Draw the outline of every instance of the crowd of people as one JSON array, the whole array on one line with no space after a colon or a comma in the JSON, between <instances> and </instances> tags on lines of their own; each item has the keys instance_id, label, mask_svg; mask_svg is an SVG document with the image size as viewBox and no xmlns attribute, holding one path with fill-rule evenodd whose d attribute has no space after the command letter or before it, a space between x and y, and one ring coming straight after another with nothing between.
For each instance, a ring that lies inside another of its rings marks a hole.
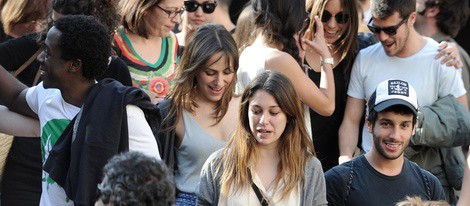
<instances>
[{"instance_id":1,"label":"crowd of people","mask_svg":"<svg viewBox=\"0 0 470 206\"><path fill-rule=\"evenodd\" d=\"M341 205L470 205L470 119L468 91L470 86L470 56L453 39L466 22L470 13L469 0L250 0L237 12L241 14L235 25L230 19L231 0L0 0L3 34L0 45L0 132L13 136L1 179L0 204L9 205Z\"/></svg>"}]
</instances>

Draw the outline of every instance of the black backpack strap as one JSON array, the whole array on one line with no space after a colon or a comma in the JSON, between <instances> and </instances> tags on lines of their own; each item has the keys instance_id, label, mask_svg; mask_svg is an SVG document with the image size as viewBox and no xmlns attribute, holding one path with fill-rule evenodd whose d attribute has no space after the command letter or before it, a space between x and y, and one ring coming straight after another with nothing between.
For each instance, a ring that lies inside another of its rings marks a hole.
<instances>
[{"instance_id":1,"label":"black backpack strap","mask_svg":"<svg viewBox=\"0 0 470 206\"><path fill-rule=\"evenodd\" d=\"M422 169L418 168L419 169L424 180L425 186L426 188L426 192L428 200L432 200L431 197L432 199L431 195L431 191L429 181L427 177L424 173Z\"/></svg>"},{"instance_id":2,"label":"black backpack strap","mask_svg":"<svg viewBox=\"0 0 470 206\"><path fill-rule=\"evenodd\" d=\"M428 200L432 200L432 198L430 184L428 177L426 175L424 170L419 167L416 163L410 161L411 165L415 171L418 170L422 177L423 182L426 189L426 195Z\"/></svg>"},{"instance_id":3,"label":"black backpack strap","mask_svg":"<svg viewBox=\"0 0 470 206\"><path fill-rule=\"evenodd\" d=\"M345 204L347 202L350 192L353 179L354 171L354 165L355 159L352 159L351 162L350 170L349 174L349 178L347 183L347 187L346 194L344 200Z\"/></svg>"}]
</instances>

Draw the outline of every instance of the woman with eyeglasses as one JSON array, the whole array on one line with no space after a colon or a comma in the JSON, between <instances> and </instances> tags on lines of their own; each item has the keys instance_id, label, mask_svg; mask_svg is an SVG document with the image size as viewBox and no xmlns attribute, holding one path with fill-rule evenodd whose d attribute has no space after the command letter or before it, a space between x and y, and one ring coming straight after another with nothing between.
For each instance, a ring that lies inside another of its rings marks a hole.
<instances>
[{"instance_id":1,"label":"woman with eyeglasses","mask_svg":"<svg viewBox=\"0 0 470 206\"><path fill-rule=\"evenodd\" d=\"M315 156L313 145L307 133L303 116L303 107L292 83L286 76L274 71L267 70L262 72L248 85L243 94L235 133L225 147L211 155L206 162L201 173L198 194L198 205L218 205L222 206L235 205L286 205L290 206L315 205L327 205L324 175L319 161Z\"/></svg>"},{"instance_id":2,"label":"woman with eyeglasses","mask_svg":"<svg viewBox=\"0 0 470 206\"><path fill-rule=\"evenodd\" d=\"M307 0L306 6L309 17L305 22L303 31L319 29L319 25L315 22L311 20L316 16L320 16L327 44L334 61L333 70L335 89L335 104L336 108L332 115L327 117L316 111L311 109L310 113L311 127L313 139L318 157L322 163L325 172L338 164L339 152L338 131L343 119L346 104L347 92L351 69L356 56L359 50L377 42L371 33L366 34L362 33L358 35L359 19L356 0ZM317 85L321 85L321 79L322 77L320 72L321 56L318 52L307 49L305 51L304 66L308 68L308 74L312 81ZM308 34L307 39L317 38ZM387 32L395 32L393 31L384 31Z\"/></svg>"},{"instance_id":3,"label":"woman with eyeglasses","mask_svg":"<svg viewBox=\"0 0 470 206\"><path fill-rule=\"evenodd\" d=\"M236 72L238 68L238 52L236 44L231 35L223 26L211 23L203 25L197 29L188 42L179 65L173 87L168 98L157 105L161 112L163 120L158 139L161 156L170 169L174 170L177 190L176 206L196 205L196 192L200 173L204 163L210 154L225 146L235 129L233 121L236 121L240 98L234 95L236 79Z\"/></svg>"},{"instance_id":4,"label":"woman with eyeglasses","mask_svg":"<svg viewBox=\"0 0 470 206\"><path fill-rule=\"evenodd\" d=\"M255 32L252 35L253 43L243 50L240 57L240 67L237 73L238 80L237 85L237 92L242 93L247 84L256 77L258 73L265 69L277 71L285 75L292 83L302 102L309 107L321 114L328 116L332 114L335 108L335 91L333 79L332 64L332 56L327 47L323 34L323 25L318 25L319 30L315 33L316 37L313 41L307 40L302 40L302 44L308 45L308 49L313 50L320 54L323 60L323 64L321 68L323 80L323 84L319 87L311 81L301 66L301 59L299 55L298 39L299 33L307 16L305 10L305 0L293 0L289 1L281 0L253 0L249 3L252 8ZM321 22L317 17L314 21ZM309 122L309 118L305 121Z\"/></svg>"},{"instance_id":5,"label":"woman with eyeglasses","mask_svg":"<svg viewBox=\"0 0 470 206\"><path fill-rule=\"evenodd\" d=\"M212 14L217 6L217 0L187 0L183 2L185 11L182 16L182 31L177 34L178 40L179 45L184 46L187 41L191 36L200 26L204 24L213 22L214 15Z\"/></svg>"},{"instance_id":6,"label":"woman with eyeglasses","mask_svg":"<svg viewBox=\"0 0 470 206\"><path fill-rule=\"evenodd\" d=\"M170 87L175 76L175 72L178 56L178 42L176 36L172 31L177 23L180 23L180 16L183 11L183 0L129 0L127 1L120 1L121 13L121 26L118 28L114 38L113 48L115 55L123 59L128 66L131 76L133 85L142 89L148 93L154 103L161 101L169 91Z\"/></svg>"}]
</instances>

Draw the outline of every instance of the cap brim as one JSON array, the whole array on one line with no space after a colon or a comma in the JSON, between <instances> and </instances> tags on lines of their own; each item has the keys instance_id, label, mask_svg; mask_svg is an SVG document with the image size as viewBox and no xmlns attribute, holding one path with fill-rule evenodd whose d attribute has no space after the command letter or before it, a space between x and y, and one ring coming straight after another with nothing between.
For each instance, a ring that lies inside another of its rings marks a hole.
<instances>
[{"instance_id":1,"label":"cap brim","mask_svg":"<svg viewBox=\"0 0 470 206\"><path fill-rule=\"evenodd\" d=\"M403 105L409 108L415 114L417 114L417 110L416 109L413 105L406 101L401 99L391 99L382 102L376 105L375 105L373 109L377 112L380 112L386 109L391 106L398 105Z\"/></svg>"}]
</instances>

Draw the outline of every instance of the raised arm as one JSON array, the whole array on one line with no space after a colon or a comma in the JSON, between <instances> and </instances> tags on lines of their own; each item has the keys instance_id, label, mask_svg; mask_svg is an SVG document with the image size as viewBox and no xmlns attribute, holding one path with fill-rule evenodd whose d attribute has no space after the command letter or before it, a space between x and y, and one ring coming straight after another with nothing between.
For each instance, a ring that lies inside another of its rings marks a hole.
<instances>
[{"instance_id":1,"label":"raised arm","mask_svg":"<svg viewBox=\"0 0 470 206\"><path fill-rule=\"evenodd\" d=\"M364 100L355 98L348 96L343 120L339 130L339 151L340 149L339 165L352 159L353 154L357 146L360 126L360 121L363 114L365 108L365 104Z\"/></svg>"},{"instance_id":2,"label":"raised arm","mask_svg":"<svg viewBox=\"0 0 470 206\"><path fill-rule=\"evenodd\" d=\"M266 61L266 65L267 69L275 70L287 76L291 81L302 102L308 105L313 110L321 115L329 116L335 111L335 91L334 78L331 64L324 64L322 67L320 88L316 86L314 82L307 75L293 57L286 53L282 52L274 52ZM315 19L318 28L313 41L305 39L303 41L309 48L314 50L321 55L323 59L327 58L331 58L331 55L326 44L323 32L323 25L317 17Z\"/></svg>"},{"instance_id":3,"label":"raised arm","mask_svg":"<svg viewBox=\"0 0 470 206\"><path fill-rule=\"evenodd\" d=\"M15 136L32 137L40 137L40 127L38 119L33 119L19 114L11 111L4 106L0 105L0 132L3 133Z\"/></svg>"},{"instance_id":4,"label":"raised arm","mask_svg":"<svg viewBox=\"0 0 470 206\"><path fill-rule=\"evenodd\" d=\"M25 94L26 96L27 87L15 78L1 66L0 67L0 105L5 105L11 110L20 114L35 118L37 119L37 115L31 110L26 101Z\"/></svg>"}]
</instances>

